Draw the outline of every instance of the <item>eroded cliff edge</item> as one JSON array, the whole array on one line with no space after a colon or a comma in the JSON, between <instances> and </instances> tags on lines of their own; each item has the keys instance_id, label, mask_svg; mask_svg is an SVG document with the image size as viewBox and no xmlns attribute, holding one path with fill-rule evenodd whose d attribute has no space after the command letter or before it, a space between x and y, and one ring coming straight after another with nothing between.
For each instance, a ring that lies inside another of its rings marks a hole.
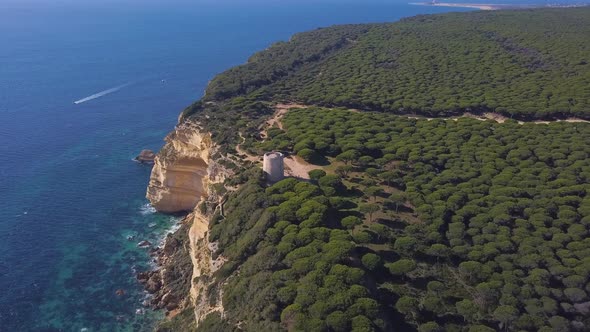
<instances>
[{"instance_id":1,"label":"eroded cliff edge","mask_svg":"<svg viewBox=\"0 0 590 332\"><path fill-rule=\"evenodd\" d=\"M210 244L208 240L209 218L223 199L213 188L214 184L222 182L233 173L211 158L218 151L217 147L211 138L211 134L197 123L184 119L165 139L166 143L155 159L146 196L157 211L165 213L188 213L182 222L183 226L174 234L167 237L163 249L157 251L159 269L143 276L147 291L154 294L154 308L167 308L167 315L171 318L178 315L182 320L188 320L197 322L212 311L223 312L220 301L210 305L208 299L221 297L208 294L208 279L221 263L212 259L211 254L214 244ZM167 276L181 265L182 273L175 273L176 279L180 278L184 280L170 280ZM190 257L191 269L186 264L185 256L176 252L186 252ZM176 287L175 284L190 284L190 291L183 291L184 287ZM170 305L165 301L174 295L174 305ZM165 323L158 330L169 330ZM158 283L157 291L149 285ZM164 250L173 247L179 250Z\"/></svg>"},{"instance_id":2,"label":"eroded cliff edge","mask_svg":"<svg viewBox=\"0 0 590 332\"><path fill-rule=\"evenodd\" d=\"M165 139L166 143L155 159L146 196L154 208L160 212L169 213L187 212L192 211L203 197L207 197L207 186L210 181L216 181L217 173L213 168L209 169L213 146L210 134L202 131L198 124L186 121L177 126Z\"/></svg>"}]
</instances>

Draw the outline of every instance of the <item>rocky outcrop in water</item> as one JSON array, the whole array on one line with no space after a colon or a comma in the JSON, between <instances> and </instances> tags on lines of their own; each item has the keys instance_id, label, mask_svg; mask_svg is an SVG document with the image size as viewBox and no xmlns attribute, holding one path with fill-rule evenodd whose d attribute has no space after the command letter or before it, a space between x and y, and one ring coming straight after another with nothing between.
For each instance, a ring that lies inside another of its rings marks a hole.
<instances>
[{"instance_id":1,"label":"rocky outcrop in water","mask_svg":"<svg viewBox=\"0 0 590 332\"><path fill-rule=\"evenodd\" d=\"M139 155L135 158L136 161L143 164L143 163L148 164L153 164L155 160L156 156L156 155L153 151L149 150L142 150Z\"/></svg>"}]
</instances>

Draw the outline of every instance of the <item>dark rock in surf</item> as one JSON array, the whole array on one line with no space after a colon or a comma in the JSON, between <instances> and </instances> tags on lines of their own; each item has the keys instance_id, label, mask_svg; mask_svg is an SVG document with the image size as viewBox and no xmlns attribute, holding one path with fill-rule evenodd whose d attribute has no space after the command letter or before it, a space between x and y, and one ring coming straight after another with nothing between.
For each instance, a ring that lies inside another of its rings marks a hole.
<instances>
[{"instance_id":1,"label":"dark rock in surf","mask_svg":"<svg viewBox=\"0 0 590 332\"><path fill-rule=\"evenodd\" d=\"M142 150L139 155L135 158L136 161L141 163L144 164L153 164L155 159L156 155L153 151L145 149L146 150Z\"/></svg>"}]
</instances>

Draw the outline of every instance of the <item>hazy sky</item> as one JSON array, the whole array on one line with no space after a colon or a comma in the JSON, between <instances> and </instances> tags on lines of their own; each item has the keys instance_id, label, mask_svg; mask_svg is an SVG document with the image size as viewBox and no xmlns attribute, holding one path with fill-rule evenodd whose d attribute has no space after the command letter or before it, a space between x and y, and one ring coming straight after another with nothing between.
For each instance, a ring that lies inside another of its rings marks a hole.
<instances>
[{"instance_id":1,"label":"hazy sky","mask_svg":"<svg viewBox=\"0 0 590 332\"><path fill-rule=\"evenodd\" d=\"M38 6L38 8L65 7L75 8L90 7L112 7L113 5L124 6L166 6L170 7L175 6L186 6L213 5L217 6L230 5L240 6L257 5L281 6L290 5L296 6L303 3L320 3L324 4L329 3L337 4L348 3L406 3L409 1L401 0L0 0L0 8L24 8L33 5Z\"/></svg>"},{"instance_id":2,"label":"hazy sky","mask_svg":"<svg viewBox=\"0 0 590 332\"><path fill-rule=\"evenodd\" d=\"M218 6L229 5L241 6L256 5L282 6L289 5L296 6L303 3L308 4L313 3L330 4L357 3L364 4L389 3L393 4L400 3L406 3L416 1L430 1L428 0L0 0L0 8L8 8L6 7L21 8L33 5L46 8L55 7L68 7L72 8L79 7L112 7L113 5L124 6L166 6L170 7L175 6L185 6L214 5ZM537 3L541 4L550 2L569 3L580 2L580 0L443 0L446 2L501 3Z\"/></svg>"}]
</instances>

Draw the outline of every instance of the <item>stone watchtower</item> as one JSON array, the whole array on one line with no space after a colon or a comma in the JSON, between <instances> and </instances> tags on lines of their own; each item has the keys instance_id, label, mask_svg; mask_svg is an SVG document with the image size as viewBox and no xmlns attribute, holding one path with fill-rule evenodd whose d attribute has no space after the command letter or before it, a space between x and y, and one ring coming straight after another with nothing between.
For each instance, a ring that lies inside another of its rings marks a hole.
<instances>
[{"instance_id":1,"label":"stone watchtower","mask_svg":"<svg viewBox=\"0 0 590 332\"><path fill-rule=\"evenodd\" d=\"M282 153L278 152L269 152L264 154L263 163L263 170L265 174L266 178L269 182L278 182L284 178L284 157Z\"/></svg>"}]
</instances>

